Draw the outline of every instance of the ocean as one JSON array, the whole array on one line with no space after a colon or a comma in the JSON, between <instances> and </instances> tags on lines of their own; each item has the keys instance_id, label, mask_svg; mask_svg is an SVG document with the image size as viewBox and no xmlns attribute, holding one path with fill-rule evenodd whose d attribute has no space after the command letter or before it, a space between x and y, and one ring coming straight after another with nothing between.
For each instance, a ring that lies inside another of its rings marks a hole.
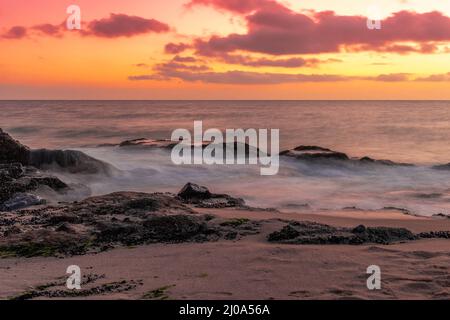
<instances>
[{"instance_id":1,"label":"ocean","mask_svg":"<svg viewBox=\"0 0 450 320\"><path fill-rule=\"evenodd\" d=\"M0 101L0 127L25 144L33 148L76 149L111 163L123 171L120 175L113 177L94 177L65 176L70 182L86 184L94 195L120 190L176 192L188 181L205 185L215 192L227 193L244 198L249 205L292 210L340 209L346 207L357 207L363 209L380 209L384 207L405 208L413 213L427 216L439 213L450 214L450 171L434 170L431 165L450 163L450 101ZM169 152L162 150L136 150L99 146L139 138L168 139L175 128L193 129L194 120L202 120L204 128L234 129L239 128L280 129L280 150L288 149L301 145L315 145L346 153L352 157L368 157L415 164L415 167L380 167L367 170L312 166L289 159L281 159L279 175L271 177L260 176L256 166L176 166L171 163Z\"/></svg>"}]
</instances>

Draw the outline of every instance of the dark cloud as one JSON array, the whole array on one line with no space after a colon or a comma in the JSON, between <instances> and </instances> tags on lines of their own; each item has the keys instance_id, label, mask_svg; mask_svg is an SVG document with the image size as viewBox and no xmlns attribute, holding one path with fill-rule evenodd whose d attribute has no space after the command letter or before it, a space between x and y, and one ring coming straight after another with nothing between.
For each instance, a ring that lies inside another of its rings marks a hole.
<instances>
[{"instance_id":1,"label":"dark cloud","mask_svg":"<svg viewBox=\"0 0 450 320\"><path fill-rule=\"evenodd\" d=\"M6 39L19 39L23 38L27 36L27 30L25 27L19 26L16 26L12 27L5 33L0 37L2 37Z\"/></svg>"},{"instance_id":2,"label":"dark cloud","mask_svg":"<svg viewBox=\"0 0 450 320\"><path fill-rule=\"evenodd\" d=\"M92 21L88 23L87 30L84 34L107 38L124 37L130 37L142 34L151 33L157 33L168 32L170 29L168 25L153 19L148 19L136 16L131 16L123 14L111 14L110 17Z\"/></svg>"}]
</instances>

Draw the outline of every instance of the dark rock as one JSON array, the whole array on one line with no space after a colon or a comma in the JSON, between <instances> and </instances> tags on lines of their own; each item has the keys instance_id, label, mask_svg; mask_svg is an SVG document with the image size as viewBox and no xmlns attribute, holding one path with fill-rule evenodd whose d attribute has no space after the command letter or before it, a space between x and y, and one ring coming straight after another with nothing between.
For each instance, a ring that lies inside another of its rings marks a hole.
<instances>
[{"instance_id":1,"label":"dark rock","mask_svg":"<svg viewBox=\"0 0 450 320\"><path fill-rule=\"evenodd\" d=\"M3 179L17 179L24 175L26 170L25 169L22 165L21 163L11 163L7 164L0 164L0 180Z\"/></svg>"},{"instance_id":2,"label":"dark rock","mask_svg":"<svg viewBox=\"0 0 450 320\"><path fill-rule=\"evenodd\" d=\"M151 217L143 223L150 240L155 240L159 242L182 242L190 239L199 240L204 240L208 234L213 233L208 228L203 219L197 217L184 215L172 215L168 216L159 216Z\"/></svg>"},{"instance_id":3,"label":"dark rock","mask_svg":"<svg viewBox=\"0 0 450 320\"><path fill-rule=\"evenodd\" d=\"M228 195L224 194L215 194L210 192L206 187L200 186L196 184L191 183L187 183L181 190L178 194L178 197L182 199L185 203L194 204L199 207L208 208L214 208L237 207L244 207L245 203L243 199L239 198L234 198Z\"/></svg>"},{"instance_id":4,"label":"dark rock","mask_svg":"<svg viewBox=\"0 0 450 320\"><path fill-rule=\"evenodd\" d=\"M41 169L55 169L55 165L57 169L58 169L67 171L74 174L99 174L111 175L116 169L112 166L104 162L91 157L80 151L72 150L55 150L39 149L37 150L32 150L30 154L30 165L34 166Z\"/></svg>"},{"instance_id":5,"label":"dark rock","mask_svg":"<svg viewBox=\"0 0 450 320\"><path fill-rule=\"evenodd\" d=\"M332 164L349 164L354 166L357 165L361 166L364 165L371 165L394 166L413 166L412 164L402 163L398 163L388 160L379 160L373 159L369 157L355 158L350 158L347 154L340 152L334 151L330 149L317 146L304 146L303 145L292 149L280 152L280 155L289 157L304 161L308 161L310 163L318 163L322 164L332 162Z\"/></svg>"},{"instance_id":6,"label":"dark rock","mask_svg":"<svg viewBox=\"0 0 450 320\"><path fill-rule=\"evenodd\" d=\"M6 201L2 204L3 210L8 211L16 210L25 208L31 206L43 204L45 203L45 200L44 200L38 196L32 194L24 193L17 193L10 199Z\"/></svg>"},{"instance_id":7,"label":"dark rock","mask_svg":"<svg viewBox=\"0 0 450 320\"><path fill-rule=\"evenodd\" d=\"M4 236L6 237L17 234L19 234L23 231L20 228L14 225L13 225L4 232Z\"/></svg>"},{"instance_id":8,"label":"dark rock","mask_svg":"<svg viewBox=\"0 0 450 320\"><path fill-rule=\"evenodd\" d=\"M403 228L371 227L367 228L361 225L353 229L334 227L327 225L310 222L291 222L280 230L272 233L268 237L268 241L281 243L304 244L348 244L355 245L367 243L389 244L404 241L415 240L419 238L408 230Z\"/></svg>"},{"instance_id":9,"label":"dark rock","mask_svg":"<svg viewBox=\"0 0 450 320\"><path fill-rule=\"evenodd\" d=\"M360 225L356 227L351 231L354 233L362 233L366 231L366 227L364 225Z\"/></svg>"},{"instance_id":10,"label":"dark rock","mask_svg":"<svg viewBox=\"0 0 450 320\"><path fill-rule=\"evenodd\" d=\"M5 132L0 128L0 163L19 163L23 165L28 165L30 152L29 148L23 145L19 142L13 139L10 135Z\"/></svg>"},{"instance_id":11,"label":"dark rock","mask_svg":"<svg viewBox=\"0 0 450 320\"><path fill-rule=\"evenodd\" d=\"M0 232L4 233L16 223L22 230L21 234L17 235L10 234L4 238L0 238L0 256L5 255L33 256L42 255L48 256L82 254L89 252L99 252L113 248L120 245L138 245L150 243L170 243L214 241L220 239L237 239L242 236L258 233L260 223L243 219L233 219L224 221L213 216L198 214L178 197L168 193L155 193L151 194L131 192L118 192L103 196L91 197L82 201L35 208L24 209L18 214L12 212L7 214L14 215L14 219L0 217Z\"/></svg>"},{"instance_id":12,"label":"dark rock","mask_svg":"<svg viewBox=\"0 0 450 320\"><path fill-rule=\"evenodd\" d=\"M344 153L334 151L329 149L316 146L299 146L291 150L281 151L280 155L291 157L301 160L349 160L349 157Z\"/></svg>"},{"instance_id":13,"label":"dark rock","mask_svg":"<svg viewBox=\"0 0 450 320\"><path fill-rule=\"evenodd\" d=\"M428 239L431 238L435 238L450 239L450 231L433 231L429 232L423 232L418 234L419 237L422 238Z\"/></svg>"},{"instance_id":14,"label":"dark rock","mask_svg":"<svg viewBox=\"0 0 450 320\"><path fill-rule=\"evenodd\" d=\"M364 157L359 159L359 162L367 164L375 164L387 166L414 166L413 164L403 163L399 163L389 160L379 160L373 159L369 157Z\"/></svg>"},{"instance_id":15,"label":"dark rock","mask_svg":"<svg viewBox=\"0 0 450 320\"><path fill-rule=\"evenodd\" d=\"M206 187L195 184L189 182L184 186L178 194L179 197L186 201L197 201L207 199L211 199L212 195L208 189Z\"/></svg>"},{"instance_id":16,"label":"dark rock","mask_svg":"<svg viewBox=\"0 0 450 320\"><path fill-rule=\"evenodd\" d=\"M55 231L60 232L64 232L71 233L73 234L77 232L68 224L69 223L64 222L60 224L60 225L55 228Z\"/></svg>"}]
</instances>

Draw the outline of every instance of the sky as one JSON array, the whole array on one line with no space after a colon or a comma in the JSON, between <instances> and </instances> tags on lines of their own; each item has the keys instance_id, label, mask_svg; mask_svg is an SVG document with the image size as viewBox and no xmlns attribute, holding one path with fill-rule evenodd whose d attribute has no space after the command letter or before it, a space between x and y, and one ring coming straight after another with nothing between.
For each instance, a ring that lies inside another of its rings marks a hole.
<instances>
[{"instance_id":1,"label":"sky","mask_svg":"<svg viewBox=\"0 0 450 320\"><path fill-rule=\"evenodd\" d=\"M450 100L450 1L435 0L165 0L0 0L0 99L305 99L429 99ZM70 30L66 25L75 17L66 9L75 4L80 10L80 29Z\"/></svg>"}]
</instances>

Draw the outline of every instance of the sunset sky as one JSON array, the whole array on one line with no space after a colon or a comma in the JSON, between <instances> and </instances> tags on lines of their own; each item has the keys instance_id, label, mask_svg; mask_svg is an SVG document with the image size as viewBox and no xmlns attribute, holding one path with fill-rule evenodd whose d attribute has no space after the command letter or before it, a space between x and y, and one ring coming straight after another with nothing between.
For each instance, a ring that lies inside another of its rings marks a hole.
<instances>
[{"instance_id":1,"label":"sunset sky","mask_svg":"<svg viewBox=\"0 0 450 320\"><path fill-rule=\"evenodd\" d=\"M430 0L228 0L0 0L0 99L450 99L450 1ZM73 3L81 8L81 30L67 30L65 22L68 16L66 9ZM367 28L367 17L376 3L382 18L380 30Z\"/></svg>"}]
</instances>

